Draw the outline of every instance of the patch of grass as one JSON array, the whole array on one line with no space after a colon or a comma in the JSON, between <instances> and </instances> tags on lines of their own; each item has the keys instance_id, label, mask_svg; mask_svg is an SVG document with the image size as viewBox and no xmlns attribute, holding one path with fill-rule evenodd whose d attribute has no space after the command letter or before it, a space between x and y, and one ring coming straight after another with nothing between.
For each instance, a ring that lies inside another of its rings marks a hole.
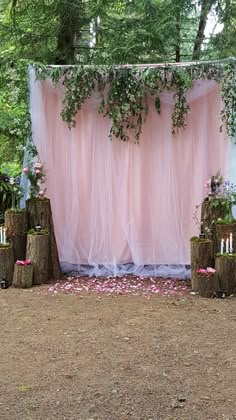
<instances>
[{"instance_id":1,"label":"patch of grass","mask_svg":"<svg viewBox=\"0 0 236 420\"><path fill-rule=\"evenodd\" d=\"M26 211L26 209L21 209L15 208L17 209L8 209L7 208L6 213L11 213L18 214L25 213Z\"/></svg>"},{"instance_id":2,"label":"patch of grass","mask_svg":"<svg viewBox=\"0 0 236 420\"><path fill-rule=\"evenodd\" d=\"M196 242L205 243L209 242L209 239L206 238L202 239L204 238L200 238L196 236L193 237L189 240L192 242Z\"/></svg>"},{"instance_id":3,"label":"patch of grass","mask_svg":"<svg viewBox=\"0 0 236 420\"><path fill-rule=\"evenodd\" d=\"M18 388L19 391L22 392L26 392L30 390L30 389L29 385L23 384L21 384Z\"/></svg>"},{"instance_id":4,"label":"patch of grass","mask_svg":"<svg viewBox=\"0 0 236 420\"><path fill-rule=\"evenodd\" d=\"M218 257L222 257L235 258L236 257L236 253L232 253L232 254L227 253L221 254L222 253L217 253L216 256Z\"/></svg>"},{"instance_id":5,"label":"patch of grass","mask_svg":"<svg viewBox=\"0 0 236 420\"><path fill-rule=\"evenodd\" d=\"M13 246L9 243L7 243L5 244L1 243L0 246L0 248L9 248Z\"/></svg>"},{"instance_id":6,"label":"patch of grass","mask_svg":"<svg viewBox=\"0 0 236 420\"><path fill-rule=\"evenodd\" d=\"M28 232L28 234L33 235L48 235L49 233L48 229L42 229L39 231L38 231L34 229L30 229Z\"/></svg>"}]
</instances>

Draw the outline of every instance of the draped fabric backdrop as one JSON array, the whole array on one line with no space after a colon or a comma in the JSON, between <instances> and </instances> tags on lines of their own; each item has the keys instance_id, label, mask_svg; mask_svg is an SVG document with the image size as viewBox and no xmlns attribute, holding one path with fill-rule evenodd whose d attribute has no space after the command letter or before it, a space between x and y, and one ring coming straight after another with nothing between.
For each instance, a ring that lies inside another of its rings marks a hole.
<instances>
[{"instance_id":1,"label":"draped fabric backdrop","mask_svg":"<svg viewBox=\"0 0 236 420\"><path fill-rule=\"evenodd\" d=\"M152 98L148 98L149 113L145 122L139 146L131 141L124 143L115 138L112 142L108 138L110 123L109 119L99 115L97 111L99 100L96 94L86 102L77 116L75 128L70 130L61 118L63 86L53 89L50 79L42 83L35 80L34 68L30 68L30 98L33 138L41 160L45 164L47 171L47 196L51 199L56 236L62 267L78 269L91 275L134 273L186 277L189 271L184 267L190 263L190 237L199 233L192 218L196 205L200 203L206 194L204 185L207 178L221 169L222 175L228 175L229 170L228 155L230 143L219 130L221 105L220 94L220 86L213 81L198 81L187 95L191 111L187 117L187 128L181 130L174 138L171 133L173 104L173 95L168 92L161 93L161 115L157 115Z\"/></svg>"}]
</instances>

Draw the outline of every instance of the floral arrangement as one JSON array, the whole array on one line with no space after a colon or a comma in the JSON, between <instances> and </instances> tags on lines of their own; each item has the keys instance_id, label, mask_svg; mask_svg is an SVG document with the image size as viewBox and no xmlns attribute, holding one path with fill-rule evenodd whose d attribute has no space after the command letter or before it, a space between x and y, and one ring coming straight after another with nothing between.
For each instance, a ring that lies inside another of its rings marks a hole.
<instances>
[{"instance_id":1,"label":"floral arrangement","mask_svg":"<svg viewBox=\"0 0 236 420\"><path fill-rule=\"evenodd\" d=\"M218 194L219 193L219 189L220 187L223 183L223 178L219 171L215 174L217 175L213 175L206 181L205 186L205 187L209 189L208 196L214 196Z\"/></svg>"},{"instance_id":2,"label":"floral arrangement","mask_svg":"<svg viewBox=\"0 0 236 420\"><path fill-rule=\"evenodd\" d=\"M208 267L205 269L201 268L196 270L196 272L197 274L202 276L204 277L208 277L213 276L216 272L216 270L214 268Z\"/></svg>"},{"instance_id":3,"label":"floral arrangement","mask_svg":"<svg viewBox=\"0 0 236 420\"><path fill-rule=\"evenodd\" d=\"M19 202L23 195L23 190L20 184L21 179L20 176L12 177L7 176L9 175L4 175L1 180L0 187L0 191L2 196L2 200L3 202L7 201L7 206L11 206L12 211L13 210L19 207Z\"/></svg>"},{"instance_id":4,"label":"floral arrangement","mask_svg":"<svg viewBox=\"0 0 236 420\"><path fill-rule=\"evenodd\" d=\"M232 213L232 206L236 205L236 185L230 182L229 180L225 181L219 170L216 174L211 176L205 183L205 186L208 190L208 198L210 201L210 207L212 208L221 207L224 215L222 219L218 219L223 223L229 223L234 221ZM193 216L193 218L197 227L202 234L206 234L208 237L211 233L211 227L205 227L205 232L202 232L202 224L198 218L198 212L204 202L202 202L195 206L195 210Z\"/></svg>"},{"instance_id":5,"label":"floral arrangement","mask_svg":"<svg viewBox=\"0 0 236 420\"><path fill-rule=\"evenodd\" d=\"M231 221L233 221L232 210L232 206L236 204L236 185L227 180L228 181L223 181L222 177L222 181L219 186L216 194L212 196L211 194L210 198L211 202L211 207L216 207L220 206L223 208L224 212L224 220Z\"/></svg>"},{"instance_id":6,"label":"floral arrangement","mask_svg":"<svg viewBox=\"0 0 236 420\"><path fill-rule=\"evenodd\" d=\"M23 168L23 172L27 177L30 183L30 198L39 198L43 199L45 197L46 189L47 188L43 189L41 185L46 181L46 175L45 170L42 163L40 162L36 162Z\"/></svg>"}]
</instances>

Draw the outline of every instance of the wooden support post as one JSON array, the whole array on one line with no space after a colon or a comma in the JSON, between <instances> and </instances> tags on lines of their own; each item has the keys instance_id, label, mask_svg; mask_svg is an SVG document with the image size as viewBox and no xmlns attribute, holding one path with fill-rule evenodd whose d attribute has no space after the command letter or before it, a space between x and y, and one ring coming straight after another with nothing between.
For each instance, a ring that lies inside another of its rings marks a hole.
<instances>
[{"instance_id":1,"label":"wooden support post","mask_svg":"<svg viewBox=\"0 0 236 420\"><path fill-rule=\"evenodd\" d=\"M195 286L197 274L196 271L197 269L202 268L212 267L213 265L213 243L211 240L195 238L192 238L191 243L191 282L192 290L195 291L196 286Z\"/></svg>"},{"instance_id":2,"label":"wooden support post","mask_svg":"<svg viewBox=\"0 0 236 420\"><path fill-rule=\"evenodd\" d=\"M235 293L236 289L236 256L235 254L231 256L227 254L223 254L222 256L216 256L215 264L215 268L217 272L219 277L220 289L224 289L226 291L226 295L229 295Z\"/></svg>"},{"instance_id":3,"label":"wooden support post","mask_svg":"<svg viewBox=\"0 0 236 420\"><path fill-rule=\"evenodd\" d=\"M32 261L34 267L33 272L33 285L38 285L42 284L47 283L48 277L49 243L49 234L27 234L27 243L26 258Z\"/></svg>"},{"instance_id":4,"label":"wooden support post","mask_svg":"<svg viewBox=\"0 0 236 420\"><path fill-rule=\"evenodd\" d=\"M33 281L33 264L27 265L21 265L15 264L13 280L13 287L20 288L28 288L32 287Z\"/></svg>"},{"instance_id":5,"label":"wooden support post","mask_svg":"<svg viewBox=\"0 0 236 420\"><path fill-rule=\"evenodd\" d=\"M9 240L13 245L14 261L19 260L25 260L26 250L27 226L27 216L26 211L17 211L7 210L5 213L5 226L7 230L7 236Z\"/></svg>"},{"instance_id":6,"label":"wooden support post","mask_svg":"<svg viewBox=\"0 0 236 420\"><path fill-rule=\"evenodd\" d=\"M48 273L48 279L58 279L61 275L59 259L57 247L54 230L53 220L51 208L50 200L46 198L42 199L30 199L26 201L26 206L28 214L28 223L29 229L33 229L36 225L40 225L43 229L47 229L49 233L49 250Z\"/></svg>"},{"instance_id":7,"label":"wooden support post","mask_svg":"<svg viewBox=\"0 0 236 420\"><path fill-rule=\"evenodd\" d=\"M214 296L219 290L219 283L218 274L216 273L217 274L207 276L198 274L196 275L195 280L194 286L195 288L195 292L199 294L200 296L210 298Z\"/></svg>"},{"instance_id":8,"label":"wooden support post","mask_svg":"<svg viewBox=\"0 0 236 420\"><path fill-rule=\"evenodd\" d=\"M11 244L7 245L0 245L0 279L4 279L5 278L8 282L9 286L12 285L13 276L14 270L14 263L13 248Z\"/></svg>"}]
</instances>

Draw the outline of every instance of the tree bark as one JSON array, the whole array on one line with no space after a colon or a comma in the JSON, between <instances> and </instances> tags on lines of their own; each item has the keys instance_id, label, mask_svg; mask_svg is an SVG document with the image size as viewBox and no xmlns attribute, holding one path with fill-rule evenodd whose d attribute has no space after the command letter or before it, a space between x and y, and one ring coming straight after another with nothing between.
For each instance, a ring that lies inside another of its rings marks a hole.
<instances>
[{"instance_id":1,"label":"tree bark","mask_svg":"<svg viewBox=\"0 0 236 420\"><path fill-rule=\"evenodd\" d=\"M0 279L4 279L5 278L8 282L9 286L12 285L14 269L14 263L13 248L11 244L10 246L6 247L1 247L0 245Z\"/></svg>"},{"instance_id":2,"label":"tree bark","mask_svg":"<svg viewBox=\"0 0 236 420\"><path fill-rule=\"evenodd\" d=\"M180 26L181 14L181 6L179 5L177 5L176 16L176 45L175 49L176 55L175 60L176 62L180 62L181 61L180 48L181 39L180 34L181 30Z\"/></svg>"},{"instance_id":3,"label":"tree bark","mask_svg":"<svg viewBox=\"0 0 236 420\"><path fill-rule=\"evenodd\" d=\"M28 288L32 287L33 281L33 264L23 266L15 264L13 280L13 287L20 288Z\"/></svg>"},{"instance_id":4,"label":"tree bark","mask_svg":"<svg viewBox=\"0 0 236 420\"><path fill-rule=\"evenodd\" d=\"M49 242L49 235L45 234L27 234L27 247L26 258L31 260L34 268L33 271L33 285L39 285L47 283L48 278Z\"/></svg>"},{"instance_id":5,"label":"tree bark","mask_svg":"<svg viewBox=\"0 0 236 420\"><path fill-rule=\"evenodd\" d=\"M208 198L203 201L201 209L201 228L203 232L205 232L205 228L209 228L210 229L212 233L213 247L213 252L216 253L218 252L218 242L216 234L216 226L215 222L216 222L218 218L224 219L225 213L223 206L220 205L216 207L211 207L211 202Z\"/></svg>"},{"instance_id":6,"label":"tree bark","mask_svg":"<svg viewBox=\"0 0 236 420\"><path fill-rule=\"evenodd\" d=\"M25 260L26 250L27 226L27 215L26 211L24 211L17 213L8 209L5 213L5 226L7 230L7 236L10 241L13 245L14 261L19 260Z\"/></svg>"},{"instance_id":7,"label":"tree bark","mask_svg":"<svg viewBox=\"0 0 236 420\"><path fill-rule=\"evenodd\" d=\"M28 214L28 223L29 229L33 229L36 225L40 225L43 229L47 229L49 233L49 251L48 274L48 280L53 279L59 279L61 275L59 259L54 229L52 213L51 209L50 200L45 198L46 199L31 199L27 200L26 205L27 210Z\"/></svg>"},{"instance_id":8,"label":"tree bark","mask_svg":"<svg viewBox=\"0 0 236 420\"><path fill-rule=\"evenodd\" d=\"M209 298L213 297L215 293L219 291L219 281L218 276L219 275L215 274L214 275L206 276L200 275L196 275L195 282L195 292L197 292L200 296Z\"/></svg>"},{"instance_id":9,"label":"tree bark","mask_svg":"<svg viewBox=\"0 0 236 420\"><path fill-rule=\"evenodd\" d=\"M217 256L215 262L215 267L218 274L219 278L220 289L226 291L226 295L234 294L236 290L236 260L235 256L229 256L223 255L225 256Z\"/></svg>"},{"instance_id":10,"label":"tree bark","mask_svg":"<svg viewBox=\"0 0 236 420\"><path fill-rule=\"evenodd\" d=\"M214 0L202 0L201 3L201 10L199 22L198 29L194 45L193 52L192 60L199 60L201 52L201 47L204 40L205 36L204 34L207 22L209 12L210 12L212 7L214 3Z\"/></svg>"},{"instance_id":11,"label":"tree bark","mask_svg":"<svg viewBox=\"0 0 236 420\"><path fill-rule=\"evenodd\" d=\"M200 268L203 268L212 267L213 263L213 242L209 240L198 240L194 241L195 240L191 241L191 282L192 290L195 291L196 287L196 279L197 275L196 270Z\"/></svg>"}]
</instances>

